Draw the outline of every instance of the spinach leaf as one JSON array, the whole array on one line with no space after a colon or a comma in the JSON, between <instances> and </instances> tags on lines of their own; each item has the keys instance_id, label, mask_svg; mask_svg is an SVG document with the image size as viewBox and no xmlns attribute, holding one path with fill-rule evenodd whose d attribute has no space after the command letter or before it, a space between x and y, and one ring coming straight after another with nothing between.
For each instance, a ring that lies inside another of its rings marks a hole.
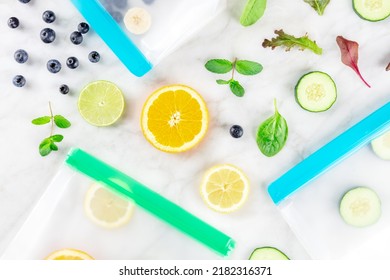
<instances>
[{"instance_id":1,"label":"spinach leaf","mask_svg":"<svg viewBox=\"0 0 390 280\"><path fill-rule=\"evenodd\" d=\"M241 25L246 26L244 27L249 26L257 22L263 15L265 11L267 1L265 0L248 0L248 1L241 16L240 21Z\"/></svg>"},{"instance_id":2,"label":"spinach leaf","mask_svg":"<svg viewBox=\"0 0 390 280\"><path fill-rule=\"evenodd\" d=\"M284 147L288 137L288 126L286 121L283 116L279 113L277 109L276 100L274 100L275 111L274 115L269 118L260 125L257 132L257 136L256 141L258 146L260 150L265 156L270 157L274 156L281 151L283 147Z\"/></svg>"}]
</instances>

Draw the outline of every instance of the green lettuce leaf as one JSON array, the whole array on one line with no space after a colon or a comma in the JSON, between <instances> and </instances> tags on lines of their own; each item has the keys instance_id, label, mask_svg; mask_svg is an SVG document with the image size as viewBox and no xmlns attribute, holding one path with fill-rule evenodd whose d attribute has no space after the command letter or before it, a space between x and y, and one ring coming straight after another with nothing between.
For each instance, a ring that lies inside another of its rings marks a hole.
<instances>
[{"instance_id":1,"label":"green lettuce leaf","mask_svg":"<svg viewBox=\"0 0 390 280\"><path fill-rule=\"evenodd\" d=\"M307 3L315 10L316 10L319 15L323 15L326 7L329 4L330 0L305 0L303 1Z\"/></svg>"},{"instance_id":2,"label":"green lettuce leaf","mask_svg":"<svg viewBox=\"0 0 390 280\"><path fill-rule=\"evenodd\" d=\"M274 38L270 39L272 40L265 39L262 45L265 48L270 47L274 49L277 47L283 46L286 47L286 51L290 51L291 48L297 47L301 50L303 50L308 49L312 51L316 54L321 55L322 53L322 48L319 47L316 43L316 42L309 39L307 35L298 38L291 35L287 34L282 30L275 30L275 34L279 35L278 36Z\"/></svg>"}]
</instances>

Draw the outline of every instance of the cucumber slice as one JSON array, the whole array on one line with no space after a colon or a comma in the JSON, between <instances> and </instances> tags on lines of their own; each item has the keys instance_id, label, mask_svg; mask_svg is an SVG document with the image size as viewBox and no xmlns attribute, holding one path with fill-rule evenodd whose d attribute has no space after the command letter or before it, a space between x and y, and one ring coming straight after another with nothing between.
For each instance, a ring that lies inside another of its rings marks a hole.
<instances>
[{"instance_id":1,"label":"cucumber slice","mask_svg":"<svg viewBox=\"0 0 390 280\"><path fill-rule=\"evenodd\" d=\"M353 7L355 12L363 19L370 21L380 21L386 19L390 14L390 0L353 0Z\"/></svg>"},{"instance_id":2,"label":"cucumber slice","mask_svg":"<svg viewBox=\"0 0 390 280\"><path fill-rule=\"evenodd\" d=\"M289 260L289 258L282 252L276 248L272 247L263 247L259 248L256 248L252 253L249 258L249 260Z\"/></svg>"},{"instance_id":3,"label":"cucumber slice","mask_svg":"<svg viewBox=\"0 0 390 280\"><path fill-rule=\"evenodd\" d=\"M295 88L295 97L298 104L304 109L311 112L322 112L328 110L335 102L337 98L337 89L335 84L332 78L327 74L323 72L316 71L310 72L302 76L298 82Z\"/></svg>"},{"instance_id":4,"label":"cucumber slice","mask_svg":"<svg viewBox=\"0 0 390 280\"><path fill-rule=\"evenodd\" d=\"M371 142L372 147L374 152L381 158L385 160L390 160L390 131L386 132L382 135Z\"/></svg>"},{"instance_id":5,"label":"cucumber slice","mask_svg":"<svg viewBox=\"0 0 390 280\"><path fill-rule=\"evenodd\" d=\"M357 187L352 189L345 193L341 200L340 205L340 214L343 219L347 224L358 227L365 227L373 224L377 222L381 215L381 204L380 200L378 196L372 189L365 187Z\"/></svg>"}]
</instances>

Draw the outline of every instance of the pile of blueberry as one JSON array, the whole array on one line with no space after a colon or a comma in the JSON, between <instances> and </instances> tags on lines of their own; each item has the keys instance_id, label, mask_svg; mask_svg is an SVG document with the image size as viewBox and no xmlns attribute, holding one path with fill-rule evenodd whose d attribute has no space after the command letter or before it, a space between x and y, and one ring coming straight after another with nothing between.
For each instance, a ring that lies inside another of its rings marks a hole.
<instances>
[{"instance_id":1,"label":"pile of blueberry","mask_svg":"<svg viewBox=\"0 0 390 280\"><path fill-rule=\"evenodd\" d=\"M77 30L70 34L70 40L73 44L78 45L83 42L83 34L87 34L90 29L88 23L83 22L78 25ZM51 28L45 28L41 30L40 35L42 42L49 44L55 41L56 37L55 31ZM22 49L18 49L14 54L14 58L16 62L22 64L27 62L29 57L27 52ZM47 62L47 68L49 72L53 73L57 73L61 70L62 66L60 62L56 59L52 59ZM48 10L42 13L42 17L43 21L49 24L54 22L56 19L56 14L52 11ZM73 56L67 59L66 62L67 67L71 69L76 69L79 65L79 59ZM18 75L13 78L13 84L17 87L23 87L26 83L26 79L22 75ZM89 53L88 58L90 62L95 63L100 62L100 55L97 51L93 51ZM20 24L19 19L15 17L8 18L8 26L13 29L18 28ZM66 85L61 85L58 90L63 94L69 94L69 87ZM30 0L17 0L20 2L26 4L30 2Z\"/></svg>"}]
</instances>

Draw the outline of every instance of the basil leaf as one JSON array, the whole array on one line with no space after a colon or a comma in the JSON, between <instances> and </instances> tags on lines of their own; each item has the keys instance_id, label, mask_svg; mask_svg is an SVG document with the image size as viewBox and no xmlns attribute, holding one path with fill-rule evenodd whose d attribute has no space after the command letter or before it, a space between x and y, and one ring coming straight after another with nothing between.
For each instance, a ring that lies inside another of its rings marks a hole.
<instances>
[{"instance_id":1,"label":"basil leaf","mask_svg":"<svg viewBox=\"0 0 390 280\"><path fill-rule=\"evenodd\" d=\"M205 65L205 68L211 72L221 74L227 73L231 71L233 67L233 63L225 59L211 59L213 60L209 60Z\"/></svg>"},{"instance_id":2,"label":"basil leaf","mask_svg":"<svg viewBox=\"0 0 390 280\"><path fill-rule=\"evenodd\" d=\"M224 85L225 84L229 84L230 82L231 81L221 80L223 79L220 79L216 80L217 84Z\"/></svg>"},{"instance_id":3,"label":"basil leaf","mask_svg":"<svg viewBox=\"0 0 390 280\"><path fill-rule=\"evenodd\" d=\"M35 118L37 119L32 120L32 123L35 125L43 125L49 123L51 121L51 117L47 116L42 116L44 117Z\"/></svg>"},{"instance_id":4,"label":"basil leaf","mask_svg":"<svg viewBox=\"0 0 390 280\"><path fill-rule=\"evenodd\" d=\"M265 156L270 157L274 156L282 150L286 143L288 136L288 126L286 121L283 117L277 110L276 101L275 102L275 111L274 116L269 118L260 125L257 132L257 136L256 141L258 146L260 150Z\"/></svg>"},{"instance_id":5,"label":"basil leaf","mask_svg":"<svg viewBox=\"0 0 390 280\"><path fill-rule=\"evenodd\" d=\"M237 60L235 65L236 71L243 75L255 75L261 72L263 69L262 65L256 62L245 60Z\"/></svg>"},{"instance_id":6,"label":"basil leaf","mask_svg":"<svg viewBox=\"0 0 390 280\"><path fill-rule=\"evenodd\" d=\"M323 15L326 7L329 4L330 0L305 0L303 1L307 3L315 10L316 10L319 15Z\"/></svg>"},{"instance_id":7,"label":"basil leaf","mask_svg":"<svg viewBox=\"0 0 390 280\"><path fill-rule=\"evenodd\" d=\"M244 96L245 92L244 88L242 87L238 81L234 80L233 80L231 81L230 81L229 85L232 92L234 94L239 97L240 97Z\"/></svg>"},{"instance_id":8,"label":"basil leaf","mask_svg":"<svg viewBox=\"0 0 390 280\"><path fill-rule=\"evenodd\" d=\"M67 128L71 126L71 123L64 117L60 115L56 115L55 117L54 115L54 121L57 126L57 127L62 128Z\"/></svg>"},{"instance_id":9,"label":"basil leaf","mask_svg":"<svg viewBox=\"0 0 390 280\"><path fill-rule=\"evenodd\" d=\"M248 1L241 16L240 21L241 25L246 26L244 27L249 26L257 22L263 15L265 11L267 1L265 0L248 0Z\"/></svg>"},{"instance_id":10,"label":"basil leaf","mask_svg":"<svg viewBox=\"0 0 390 280\"><path fill-rule=\"evenodd\" d=\"M51 146L52 142L51 139L47 138L46 138L40 143L39 148L39 152L42 157L47 156L52 151Z\"/></svg>"},{"instance_id":11,"label":"basil leaf","mask_svg":"<svg viewBox=\"0 0 390 280\"><path fill-rule=\"evenodd\" d=\"M54 135L49 138L54 142L60 142L62 141L64 137L61 135L57 135L59 134L55 135Z\"/></svg>"}]
</instances>

